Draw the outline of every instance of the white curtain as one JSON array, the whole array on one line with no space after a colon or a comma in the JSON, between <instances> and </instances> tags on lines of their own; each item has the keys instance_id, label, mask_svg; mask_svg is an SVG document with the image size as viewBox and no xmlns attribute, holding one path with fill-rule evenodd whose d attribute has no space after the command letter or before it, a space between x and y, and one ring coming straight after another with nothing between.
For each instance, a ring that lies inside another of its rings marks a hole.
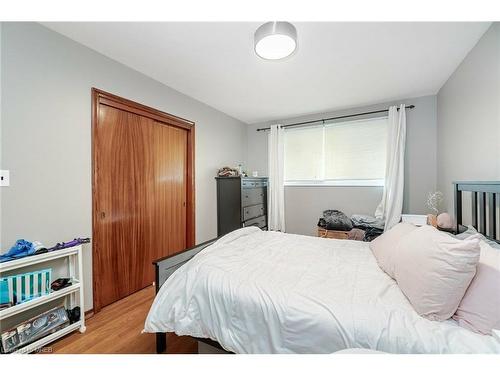
<instances>
[{"instance_id":1,"label":"white curtain","mask_svg":"<svg viewBox=\"0 0 500 375\"><path fill-rule=\"evenodd\" d=\"M385 226L384 230L387 231L399 222L401 218L403 203L404 179L404 162L406 131L406 119L405 106L400 104L399 111L396 106L389 107L388 122L387 147L385 182L382 199L375 213L376 218L381 218L385 220Z\"/></svg>"},{"instance_id":2,"label":"white curtain","mask_svg":"<svg viewBox=\"0 0 500 375\"><path fill-rule=\"evenodd\" d=\"M271 125L268 140L268 170L269 178L268 201L268 224L269 230L285 232L284 192L284 129L279 125Z\"/></svg>"}]
</instances>

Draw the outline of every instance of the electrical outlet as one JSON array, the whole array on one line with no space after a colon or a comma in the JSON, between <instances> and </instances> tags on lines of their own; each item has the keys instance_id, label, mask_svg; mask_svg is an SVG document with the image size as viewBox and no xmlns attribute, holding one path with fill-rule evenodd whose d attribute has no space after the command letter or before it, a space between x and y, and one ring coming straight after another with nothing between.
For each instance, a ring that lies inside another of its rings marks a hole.
<instances>
[{"instance_id":1,"label":"electrical outlet","mask_svg":"<svg viewBox=\"0 0 500 375\"><path fill-rule=\"evenodd\" d=\"M10 171L8 170L0 170L0 186L10 186Z\"/></svg>"}]
</instances>

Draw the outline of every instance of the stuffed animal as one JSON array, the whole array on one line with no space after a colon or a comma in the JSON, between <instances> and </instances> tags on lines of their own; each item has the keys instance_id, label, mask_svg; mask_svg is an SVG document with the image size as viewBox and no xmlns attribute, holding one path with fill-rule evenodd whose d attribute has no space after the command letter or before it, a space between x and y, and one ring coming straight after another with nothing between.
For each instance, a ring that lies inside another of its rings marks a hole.
<instances>
[{"instance_id":1,"label":"stuffed animal","mask_svg":"<svg viewBox=\"0 0 500 375\"><path fill-rule=\"evenodd\" d=\"M437 216L437 224L438 228L446 229L449 230L453 229L454 225L453 219L451 217L448 213L442 213Z\"/></svg>"}]
</instances>

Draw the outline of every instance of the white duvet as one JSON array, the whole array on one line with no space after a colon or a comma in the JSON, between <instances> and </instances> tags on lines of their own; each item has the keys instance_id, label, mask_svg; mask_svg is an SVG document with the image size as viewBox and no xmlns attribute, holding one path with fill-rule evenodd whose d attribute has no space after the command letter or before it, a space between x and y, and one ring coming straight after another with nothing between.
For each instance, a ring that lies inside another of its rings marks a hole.
<instances>
[{"instance_id":1,"label":"white duvet","mask_svg":"<svg viewBox=\"0 0 500 375\"><path fill-rule=\"evenodd\" d=\"M476 334L458 326L451 321L441 322L429 321L416 313L395 282L379 268L366 242L326 239L264 231L252 227L234 231L203 250L178 270L164 283L154 301L145 324L145 332L174 332L178 335L185 335L216 340L227 350L237 353L329 353L348 348L365 348L394 353L500 353L500 342L493 337Z\"/></svg>"}]
</instances>

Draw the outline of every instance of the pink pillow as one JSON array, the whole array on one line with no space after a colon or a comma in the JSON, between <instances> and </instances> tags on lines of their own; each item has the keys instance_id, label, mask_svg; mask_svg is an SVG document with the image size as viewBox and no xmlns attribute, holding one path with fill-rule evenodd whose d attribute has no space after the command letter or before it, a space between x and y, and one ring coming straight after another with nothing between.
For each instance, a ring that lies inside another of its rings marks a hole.
<instances>
[{"instance_id":1,"label":"pink pillow","mask_svg":"<svg viewBox=\"0 0 500 375\"><path fill-rule=\"evenodd\" d=\"M416 226L410 223L405 222L398 224L375 239L371 241L369 245L381 269L385 271L390 277L394 278L394 257L401 239L408 234L417 228Z\"/></svg>"},{"instance_id":2,"label":"pink pillow","mask_svg":"<svg viewBox=\"0 0 500 375\"><path fill-rule=\"evenodd\" d=\"M495 249L482 240L479 245L481 249L480 256L480 260L477 267L477 272L465 294L453 318L457 321L460 326L467 328L477 333L486 334L491 334L493 329L500 329L500 250Z\"/></svg>"},{"instance_id":3,"label":"pink pillow","mask_svg":"<svg viewBox=\"0 0 500 375\"><path fill-rule=\"evenodd\" d=\"M457 309L476 272L476 268L480 254L479 239L458 240L442 232L431 226L426 225L415 229L401 240L396 253L394 269L395 278L401 290L406 296L418 314L431 320L443 321L451 317Z\"/></svg>"}]
</instances>

